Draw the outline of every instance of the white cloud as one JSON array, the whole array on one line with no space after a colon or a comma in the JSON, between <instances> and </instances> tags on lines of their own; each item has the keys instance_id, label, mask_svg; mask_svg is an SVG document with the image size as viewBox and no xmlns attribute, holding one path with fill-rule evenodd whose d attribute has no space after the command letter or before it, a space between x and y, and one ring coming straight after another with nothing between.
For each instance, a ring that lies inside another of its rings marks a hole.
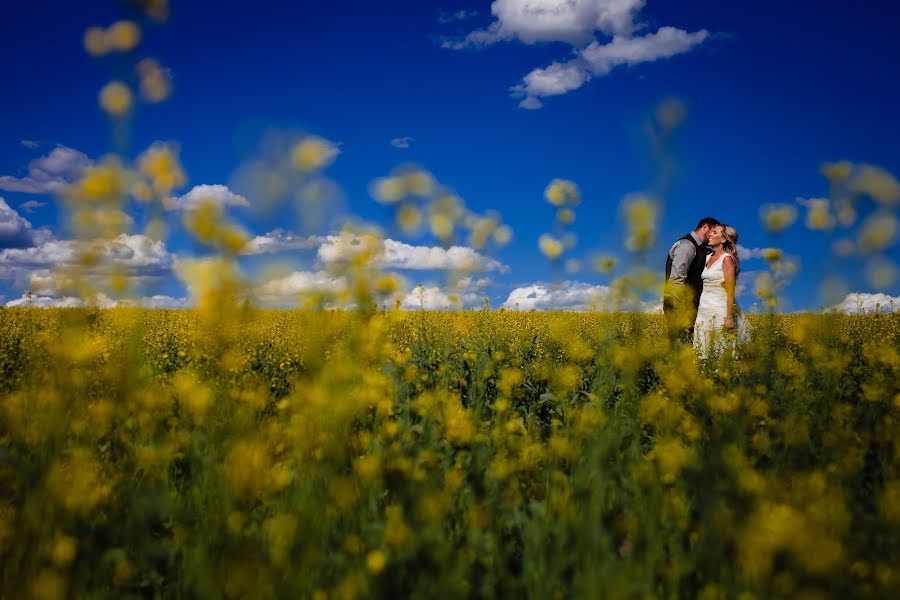
<instances>
[{"instance_id":1,"label":"white cloud","mask_svg":"<svg viewBox=\"0 0 900 600\"><path fill-rule=\"evenodd\" d=\"M410 309L440 310L450 308L458 308L461 303L461 299L457 296L446 293L437 286L430 286L420 285L415 287L412 291L404 295L401 301L401 308Z\"/></svg>"},{"instance_id":2,"label":"white cloud","mask_svg":"<svg viewBox=\"0 0 900 600\"><path fill-rule=\"evenodd\" d=\"M597 31L605 35L630 35L637 27L635 19L646 0L495 0L490 7L495 20L487 28L470 32L463 41L445 43L447 47L460 48L470 46L482 46L506 40L517 39L527 44L542 42L563 42L578 45L588 42Z\"/></svg>"},{"instance_id":3,"label":"white cloud","mask_svg":"<svg viewBox=\"0 0 900 600\"><path fill-rule=\"evenodd\" d=\"M882 293L851 293L846 296L842 302L832 307L832 310L849 314L853 314L863 312L892 312L900 310L900 296L892 296Z\"/></svg>"},{"instance_id":4,"label":"white cloud","mask_svg":"<svg viewBox=\"0 0 900 600\"><path fill-rule=\"evenodd\" d=\"M762 248L754 247L752 248L743 246L739 244L737 246L738 255L741 260L764 258L764 253L767 248Z\"/></svg>"},{"instance_id":5,"label":"white cloud","mask_svg":"<svg viewBox=\"0 0 900 600\"><path fill-rule=\"evenodd\" d=\"M64 284L64 270L75 265L88 242L77 240L66 240L50 239L30 248L10 248L0 251L0 280L13 282L16 286L33 285L37 289L55 290ZM171 271L174 257L166 248L164 242L141 235L121 234L112 240L91 243L90 247L98 256L96 263L87 270L86 276L96 281L103 281L112 268L124 268L132 284L153 283ZM63 273L51 273L57 268L63 268Z\"/></svg>"},{"instance_id":6,"label":"white cloud","mask_svg":"<svg viewBox=\"0 0 900 600\"><path fill-rule=\"evenodd\" d=\"M21 297L6 303L6 307L36 307L43 308L66 307L80 307L92 305L102 308L110 308L118 306L126 306L148 308L171 308L178 309L191 308L190 300L186 298L177 298L165 295L155 295L148 297L135 298L113 299L103 293L97 294L92 303L81 298L69 296L59 296L25 293Z\"/></svg>"},{"instance_id":7,"label":"white cloud","mask_svg":"<svg viewBox=\"0 0 900 600\"><path fill-rule=\"evenodd\" d=\"M67 296L59 297L22 294L23 296L14 300L9 301L4 305L7 307L38 307L43 308L66 307L81 307L86 305L85 301L79 298Z\"/></svg>"},{"instance_id":8,"label":"white cloud","mask_svg":"<svg viewBox=\"0 0 900 600\"><path fill-rule=\"evenodd\" d=\"M259 305L266 307L281 308L296 306L302 294L323 293L321 294L336 295L346 290L346 282L344 278L335 276L325 271L295 271L289 275L266 282L256 288L253 295Z\"/></svg>"},{"instance_id":9,"label":"white cloud","mask_svg":"<svg viewBox=\"0 0 900 600\"><path fill-rule=\"evenodd\" d=\"M446 249L436 246L415 246L387 238L381 245L381 253L377 260L381 267L405 270L445 270L468 271L491 271L508 272L508 267L495 260L480 254L472 248L463 246L452 246ZM318 250L318 258L325 263L332 263L344 260L357 249L362 242L357 238L349 238L345 236L328 235Z\"/></svg>"},{"instance_id":10,"label":"white cloud","mask_svg":"<svg viewBox=\"0 0 900 600\"><path fill-rule=\"evenodd\" d=\"M20 178L12 176L0 176L0 190L36 194L51 193L73 182L85 168L91 165L90 159L83 152L61 145L53 149L48 155L32 160L28 167L28 176Z\"/></svg>"},{"instance_id":11,"label":"white cloud","mask_svg":"<svg viewBox=\"0 0 900 600\"><path fill-rule=\"evenodd\" d=\"M4 198L0 197L0 248L19 248L33 246L53 238L52 232L46 227L34 229L30 221L19 215L17 211L8 205Z\"/></svg>"},{"instance_id":12,"label":"white cloud","mask_svg":"<svg viewBox=\"0 0 900 600\"><path fill-rule=\"evenodd\" d=\"M557 286L539 283L514 288L509 294L502 307L517 310L545 310L549 309L568 310L585 310L593 306L597 306L606 301L609 295L610 289L606 286L593 285L581 282L564 281Z\"/></svg>"},{"instance_id":13,"label":"white cloud","mask_svg":"<svg viewBox=\"0 0 900 600\"><path fill-rule=\"evenodd\" d=\"M643 312L660 312L662 307L661 300L639 301L617 301L613 296L608 286L596 285L575 281L564 281L556 285L540 283L517 287L510 292L502 307L514 310L623 310Z\"/></svg>"},{"instance_id":14,"label":"white cloud","mask_svg":"<svg viewBox=\"0 0 900 600\"><path fill-rule=\"evenodd\" d=\"M39 146L39 142L32 140L28 139L24 139L20 141L20 142L23 147L30 149L35 149Z\"/></svg>"},{"instance_id":15,"label":"white cloud","mask_svg":"<svg viewBox=\"0 0 900 600\"><path fill-rule=\"evenodd\" d=\"M553 63L549 67L535 69L523 78L523 83L512 88L514 97L523 97L519 107L530 109L540 108L541 104L539 98L564 94L580 87L592 78L605 76L616 66L632 66L671 57L686 52L707 39L710 33L704 29L693 33L671 27L662 27L657 32L637 37L614 37L609 43L601 43L595 40L579 52L576 58L564 63Z\"/></svg>"},{"instance_id":16,"label":"white cloud","mask_svg":"<svg viewBox=\"0 0 900 600\"><path fill-rule=\"evenodd\" d=\"M322 242L322 238L318 236L311 236L307 237L299 236L285 229L278 228L261 236L256 236L245 245L241 252L245 255L273 254L298 249L309 249Z\"/></svg>"},{"instance_id":17,"label":"white cloud","mask_svg":"<svg viewBox=\"0 0 900 600\"><path fill-rule=\"evenodd\" d=\"M407 135L402 137L395 138L390 141L390 145L396 148L403 149L409 148L414 140L415 139Z\"/></svg>"},{"instance_id":18,"label":"white cloud","mask_svg":"<svg viewBox=\"0 0 900 600\"><path fill-rule=\"evenodd\" d=\"M168 208L173 210L182 209L190 209L207 202L212 202L224 206L241 206L245 207L250 206L250 202L244 197L231 191L228 187L218 184L210 185L204 184L193 187L189 192L175 199L168 199L167 204Z\"/></svg>"},{"instance_id":19,"label":"white cloud","mask_svg":"<svg viewBox=\"0 0 900 600\"><path fill-rule=\"evenodd\" d=\"M192 304L190 298L183 297L179 298L166 295L153 295L153 296L131 299L125 299L118 301L118 305L123 306L136 306L144 308L153 308L182 309L191 308Z\"/></svg>"},{"instance_id":20,"label":"white cloud","mask_svg":"<svg viewBox=\"0 0 900 600\"><path fill-rule=\"evenodd\" d=\"M446 24L470 19L478 15L478 11L473 10L469 11L465 10L451 11L446 11L443 10L439 11L438 20L441 24Z\"/></svg>"},{"instance_id":21,"label":"white cloud","mask_svg":"<svg viewBox=\"0 0 900 600\"><path fill-rule=\"evenodd\" d=\"M19 204L18 209L23 210L28 213L32 213L34 209L39 208L46 206L45 202L34 200L29 200Z\"/></svg>"},{"instance_id":22,"label":"white cloud","mask_svg":"<svg viewBox=\"0 0 900 600\"><path fill-rule=\"evenodd\" d=\"M524 77L521 84L511 87L513 96L522 98L519 106L530 110L543 107L540 98L563 94L579 88L593 78L602 77L618 66L631 66L666 58L686 52L708 38L710 32L702 30L691 33L671 26L660 27L655 33L636 35L642 26L637 20L639 12L645 5L645 0L495 0L490 7L495 20L485 28L471 32L462 41L444 41L444 47L457 49L486 46L500 41L517 40L526 44L545 42L563 42L576 47L576 58L563 62L557 61L547 67L534 69Z\"/></svg>"}]
</instances>

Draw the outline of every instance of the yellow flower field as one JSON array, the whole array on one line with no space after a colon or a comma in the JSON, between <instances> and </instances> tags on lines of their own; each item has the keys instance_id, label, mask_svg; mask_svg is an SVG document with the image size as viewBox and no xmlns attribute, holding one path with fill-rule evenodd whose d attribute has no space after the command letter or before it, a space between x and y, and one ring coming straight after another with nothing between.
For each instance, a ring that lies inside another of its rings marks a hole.
<instances>
[{"instance_id":1,"label":"yellow flower field","mask_svg":"<svg viewBox=\"0 0 900 600\"><path fill-rule=\"evenodd\" d=\"M0 309L0 597L84 597L568 597L651 598L887 597L900 586L896 557L900 546L900 389L900 314L756 316L753 337L736 361L730 354L699 364L691 349L667 349L662 316L618 313L263 311L243 308L226 321L212 321L195 311L116 309Z\"/></svg>"}]
</instances>

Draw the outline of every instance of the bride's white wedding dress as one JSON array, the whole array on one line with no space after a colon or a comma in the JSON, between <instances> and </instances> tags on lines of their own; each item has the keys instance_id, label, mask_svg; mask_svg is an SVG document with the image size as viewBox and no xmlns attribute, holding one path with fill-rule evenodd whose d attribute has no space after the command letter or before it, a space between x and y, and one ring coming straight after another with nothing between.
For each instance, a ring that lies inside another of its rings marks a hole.
<instances>
[{"instance_id":1,"label":"bride's white wedding dress","mask_svg":"<svg viewBox=\"0 0 900 600\"><path fill-rule=\"evenodd\" d=\"M729 254L723 254L710 265L706 266L701 275L703 284L698 311L695 323L693 344L695 348L702 357L707 357L712 350L719 351L728 343L732 343L745 336L744 324L739 309L736 308L733 316L735 328L732 332L723 332L723 328L727 314L727 294L725 288L725 278L723 270L723 259Z\"/></svg>"}]
</instances>

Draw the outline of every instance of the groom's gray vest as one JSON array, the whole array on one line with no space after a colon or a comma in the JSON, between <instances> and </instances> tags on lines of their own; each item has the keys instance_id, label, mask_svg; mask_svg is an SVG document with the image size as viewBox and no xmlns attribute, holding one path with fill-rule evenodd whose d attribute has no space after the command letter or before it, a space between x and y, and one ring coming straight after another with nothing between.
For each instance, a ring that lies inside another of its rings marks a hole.
<instances>
[{"instance_id":1,"label":"groom's gray vest","mask_svg":"<svg viewBox=\"0 0 900 600\"><path fill-rule=\"evenodd\" d=\"M689 264L686 277L686 284L691 287L694 293L694 306L698 308L703 285L701 274L706 264L706 254L694 239L690 232L680 239L687 240L694 246L695 254L693 261ZM668 282L672 267L672 257L667 255L666 268L665 275Z\"/></svg>"}]
</instances>

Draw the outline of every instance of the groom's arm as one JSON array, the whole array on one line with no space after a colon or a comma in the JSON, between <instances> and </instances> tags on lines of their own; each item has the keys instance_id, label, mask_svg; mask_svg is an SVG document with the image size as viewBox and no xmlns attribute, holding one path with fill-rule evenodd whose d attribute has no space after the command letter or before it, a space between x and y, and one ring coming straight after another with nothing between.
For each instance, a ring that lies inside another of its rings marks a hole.
<instances>
[{"instance_id":1,"label":"groom's arm","mask_svg":"<svg viewBox=\"0 0 900 600\"><path fill-rule=\"evenodd\" d=\"M672 258L672 265L669 280L671 284L681 285L685 285L688 268L695 256L695 250L693 244L685 240L679 240L670 250L670 255Z\"/></svg>"}]
</instances>

